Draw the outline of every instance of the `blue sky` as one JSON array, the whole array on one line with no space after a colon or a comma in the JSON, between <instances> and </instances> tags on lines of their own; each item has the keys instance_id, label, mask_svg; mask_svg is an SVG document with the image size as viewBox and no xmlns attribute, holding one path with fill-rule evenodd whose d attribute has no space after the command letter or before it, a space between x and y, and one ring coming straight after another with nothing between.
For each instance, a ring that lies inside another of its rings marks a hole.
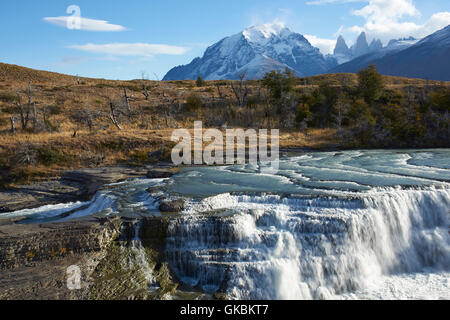
<instances>
[{"instance_id":1,"label":"blue sky","mask_svg":"<svg viewBox=\"0 0 450 320\"><path fill-rule=\"evenodd\" d=\"M303 34L326 54L330 52L338 35L342 33L350 45L360 32L365 30L369 38L379 38L385 43L390 39L412 35L419 38L427 35L450 24L450 0L281 0L275 1L259 0L239 0L217 1L198 0L192 1L170 0L161 1L145 0L110 1L98 0L19 0L15 1L0 1L0 62L16 64L33 68L90 77L114 79L138 79L144 71L149 79L162 78L169 69L177 65L189 63L194 57L202 55L206 47L227 36L234 34L251 25L274 22L283 23L293 31ZM66 12L70 5L77 5L81 11L80 29L69 29L66 22L75 11Z\"/></svg>"}]
</instances>

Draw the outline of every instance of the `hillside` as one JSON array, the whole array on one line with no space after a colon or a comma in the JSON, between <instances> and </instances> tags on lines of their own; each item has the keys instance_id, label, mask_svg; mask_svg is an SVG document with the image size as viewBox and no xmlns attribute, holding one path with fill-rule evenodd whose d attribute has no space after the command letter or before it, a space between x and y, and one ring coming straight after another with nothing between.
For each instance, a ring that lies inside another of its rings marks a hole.
<instances>
[{"instance_id":1,"label":"hillside","mask_svg":"<svg viewBox=\"0 0 450 320\"><path fill-rule=\"evenodd\" d=\"M106 166L121 163L135 165L169 158L172 143L169 139L174 128L192 128L194 120L202 120L205 127L223 128L228 127L249 127L260 128L277 127L281 129L281 146L293 148L357 147L359 143L354 141L346 146L337 138L335 125L311 124L305 127L303 123L295 123L297 99L292 101L294 108L279 115L276 101L266 105L268 91L259 80L242 83L248 92L244 104L239 103L231 85L238 87L238 82L224 81L205 82L202 86L197 86L195 81L172 81L160 82L144 80L122 81L82 78L4 64L0 64L0 171L3 185L31 180L44 176L52 176L67 168ZM296 96L314 95L325 84L338 91L342 88L356 88L357 76L353 74L331 74L304 78L295 78L294 88ZM414 90L422 92L424 87L431 89L449 87L449 83L394 77L383 77L387 90ZM19 98L24 110L28 104L28 94L31 102L30 122L23 129L18 106ZM117 125L111 121L111 104L114 108ZM11 127L11 117L15 120L15 133Z\"/></svg>"}]
</instances>

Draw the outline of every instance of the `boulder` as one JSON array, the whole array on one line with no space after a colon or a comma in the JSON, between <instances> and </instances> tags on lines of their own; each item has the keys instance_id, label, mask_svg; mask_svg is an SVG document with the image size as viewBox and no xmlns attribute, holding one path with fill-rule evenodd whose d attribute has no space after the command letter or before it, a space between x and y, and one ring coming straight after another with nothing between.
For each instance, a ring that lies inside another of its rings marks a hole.
<instances>
[{"instance_id":1,"label":"boulder","mask_svg":"<svg viewBox=\"0 0 450 320\"><path fill-rule=\"evenodd\" d=\"M160 204L159 209L162 212L172 213L175 212L180 212L184 210L185 206L185 200L181 199L176 199L178 200L168 200L164 201Z\"/></svg>"},{"instance_id":2,"label":"boulder","mask_svg":"<svg viewBox=\"0 0 450 320\"><path fill-rule=\"evenodd\" d=\"M172 168L173 169L165 169L159 168L155 168L150 170L146 173L147 178L154 179L158 179L169 178L175 174L176 172L176 170Z\"/></svg>"}]
</instances>

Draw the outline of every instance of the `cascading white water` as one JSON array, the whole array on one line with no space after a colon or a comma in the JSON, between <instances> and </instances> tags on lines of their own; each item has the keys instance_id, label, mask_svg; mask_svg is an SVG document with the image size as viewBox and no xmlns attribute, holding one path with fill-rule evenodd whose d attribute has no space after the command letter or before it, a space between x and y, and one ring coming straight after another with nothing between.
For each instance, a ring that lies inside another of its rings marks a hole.
<instances>
[{"instance_id":1,"label":"cascading white water","mask_svg":"<svg viewBox=\"0 0 450 320\"><path fill-rule=\"evenodd\" d=\"M137 221L133 226L133 236L128 247L131 251L128 255L128 268L135 266L138 266L138 268L143 274L147 282L147 285L149 288L155 286L156 280L154 277L152 268L149 264L149 260L139 235L142 225L142 221ZM126 249L126 247L122 246L122 249Z\"/></svg>"},{"instance_id":2,"label":"cascading white water","mask_svg":"<svg viewBox=\"0 0 450 320\"><path fill-rule=\"evenodd\" d=\"M193 286L198 285L213 292L222 288L232 299L295 299L330 298L338 294L363 289L372 281L384 275L419 272L428 267L450 272L450 239L448 231L448 213L450 206L450 190L430 188L425 190L410 190L388 189L371 193L360 199L314 198L309 199L283 198L274 195L264 196L236 196L225 194L210 198L190 208L191 214L173 221L170 226L167 250L174 268L182 279ZM225 208L235 211L233 215L212 216L192 214L198 208L215 210Z\"/></svg>"}]
</instances>

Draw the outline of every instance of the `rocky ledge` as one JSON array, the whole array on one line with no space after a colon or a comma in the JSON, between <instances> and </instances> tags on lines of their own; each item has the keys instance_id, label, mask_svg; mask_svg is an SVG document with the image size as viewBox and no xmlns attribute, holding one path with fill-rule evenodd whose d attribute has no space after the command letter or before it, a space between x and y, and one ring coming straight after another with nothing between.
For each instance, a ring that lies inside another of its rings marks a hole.
<instances>
[{"instance_id":1,"label":"rocky ledge","mask_svg":"<svg viewBox=\"0 0 450 320\"><path fill-rule=\"evenodd\" d=\"M74 221L40 224L26 224L25 218L1 218L1 212L8 212L39 207L44 205L88 200L104 185L138 177L161 178L169 177L179 170L168 164L160 164L136 168L124 167L92 168L65 172L60 177L26 186L19 186L11 190L0 192L0 299L50 300L61 299L135 299L162 298L167 294L176 290L177 286L161 254L164 244L167 221L163 218L144 221L145 227L141 231L146 254L160 287L153 295L148 294L141 272L128 268L125 263L117 263L126 257L135 255L134 248L126 247L134 237L132 229L136 221L128 221L118 218L106 218L100 219L89 217ZM71 266L79 266L81 273L81 290L71 290L67 288L67 269Z\"/></svg>"},{"instance_id":2,"label":"rocky ledge","mask_svg":"<svg viewBox=\"0 0 450 320\"><path fill-rule=\"evenodd\" d=\"M19 221L0 219L0 299L84 299L88 293L89 283L80 290L72 291L67 288L67 268L72 265L78 266L83 274L89 278L110 244L119 236L121 221L117 219L86 220L38 225L16 224Z\"/></svg>"},{"instance_id":3,"label":"rocky ledge","mask_svg":"<svg viewBox=\"0 0 450 320\"><path fill-rule=\"evenodd\" d=\"M21 221L6 219L0 220L0 300L12 299L17 300L133 300L162 299L210 299L210 296L182 285L170 268L164 251L170 217L160 217L137 220L123 218L101 219L89 219L60 223L51 223L39 225L31 225L17 224ZM68 289L68 268L75 266L80 270L80 287L75 290ZM149 275L154 286L154 290L149 290ZM136 230L139 230L139 246L136 242Z\"/></svg>"}]
</instances>

